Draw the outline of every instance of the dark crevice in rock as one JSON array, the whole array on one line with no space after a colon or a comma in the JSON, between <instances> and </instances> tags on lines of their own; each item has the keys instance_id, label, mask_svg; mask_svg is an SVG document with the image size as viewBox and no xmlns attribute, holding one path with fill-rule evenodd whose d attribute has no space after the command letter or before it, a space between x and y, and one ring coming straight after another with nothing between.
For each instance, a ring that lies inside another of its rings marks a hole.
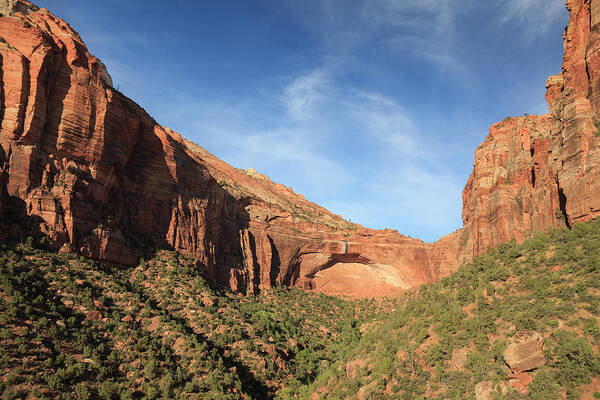
<instances>
[{"instance_id":1,"label":"dark crevice in rock","mask_svg":"<svg viewBox=\"0 0 600 400\"><path fill-rule=\"evenodd\" d=\"M252 263L251 261L252 270L248 276L252 278L248 283L246 289L250 289L252 294L260 294L260 265L257 258L257 248L255 239L253 234L249 231L247 231L248 235L248 240L252 257Z\"/></svg>"},{"instance_id":2,"label":"dark crevice in rock","mask_svg":"<svg viewBox=\"0 0 600 400\"><path fill-rule=\"evenodd\" d=\"M289 265L288 269L283 277L281 281L282 285L291 286L295 284L298 280L300 276L300 264L301 250L299 246L295 251L288 265Z\"/></svg>"},{"instance_id":3,"label":"dark crevice in rock","mask_svg":"<svg viewBox=\"0 0 600 400\"><path fill-rule=\"evenodd\" d=\"M536 182L536 178L535 169L533 166L531 169L531 179L532 187L535 188Z\"/></svg>"},{"instance_id":4,"label":"dark crevice in rock","mask_svg":"<svg viewBox=\"0 0 600 400\"><path fill-rule=\"evenodd\" d=\"M571 225L569 219L569 217L566 210L567 198L563 190L560 186L558 186L559 206L561 214L562 212L563 219L567 228L571 230Z\"/></svg>"},{"instance_id":5,"label":"dark crevice in rock","mask_svg":"<svg viewBox=\"0 0 600 400\"><path fill-rule=\"evenodd\" d=\"M21 94L19 106L20 106L17 116L17 125L14 133L16 137L21 137L24 132L24 130L26 115L29 100L30 86L30 61L23 57L22 60L22 75Z\"/></svg>"},{"instance_id":6,"label":"dark crevice in rock","mask_svg":"<svg viewBox=\"0 0 600 400\"><path fill-rule=\"evenodd\" d=\"M271 255L270 278L270 284L272 287L276 286L278 277L279 279L281 263L279 253L272 239L269 235L268 238L271 248Z\"/></svg>"},{"instance_id":7,"label":"dark crevice in rock","mask_svg":"<svg viewBox=\"0 0 600 400\"><path fill-rule=\"evenodd\" d=\"M5 102L4 83L4 79L3 58L1 54L0 57L0 84L1 82L0 89L0 129L1 131L3 120L4 122L4 116L6 107Z\"/></svg>"}]
</instances>

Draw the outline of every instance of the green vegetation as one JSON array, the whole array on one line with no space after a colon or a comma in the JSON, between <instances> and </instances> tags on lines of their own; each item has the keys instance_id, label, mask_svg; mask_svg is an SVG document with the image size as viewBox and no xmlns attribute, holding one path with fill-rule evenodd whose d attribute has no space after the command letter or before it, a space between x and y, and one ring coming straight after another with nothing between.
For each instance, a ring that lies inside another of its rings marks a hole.
<instances>
[{"instance_id":1,"label":"green vegetation","mask_svg":"<svg viewBox=\"0 0 600 400\"><path fill-rule=\"evenodd\" d=\"M600 222L590 222L544 235L538 234L522 245L507 243L485 254L438 283L413 290L396 299L351 301L285 288L269 290L253 298L210 288L191 260L173 252L162 251L134 268L112 268L72 255L60 255L37 249L32 238L19 245L0 245L0 394L5 398L122 399L188 398L203 399L304 399L316 394L319 398L420 399L474 399L474 387L481 382L491 382L503 398L578 399L584 392L599 397L596 377L600 376ZM529 373L528 396L508 386L510 372L502 357L513 336L524 330L538 331L544 338L545 365ZM460 351L467 359L459 367L449 361Z\"/></svg>"},{"instance_id":2,"label":"green vegetation","mask_svg":"<svg viewBox=\"0 0 600 400\"><path fill-rule=\"evenodd\" d=\"M103 398L208 398L212 399L271 398L285 386L292 389L311 383L319 372L340 357L334 344L358 336L358 317L368 315L369 302L351 302L303 292L297 289L276 289L254 298L212 290L194 267L191 260L172 252L160 252L151 261L140 260L139 267L126 269L108 267L71 255L59 255L35 249L31 238L26 243L15 246L0 245L0 381L0 393L6 398L20 398L30 394L44 398Z\"/></svg>"},{"instance_id":3,"label":"green vegetation","mask_svg":"<svg viewBox=\"0 0 600 400\"><path fill-rule=\"evenodd\" d=\"M371 328L357 342L347 346L346 356L334 363L312 383L296 393L300 398L319 390L323 399L353 398L370 393L369 398L388 399L473 399L475 384L486 381L504 384L508 389L503 398L557 399L564 392L569 400L580 398L592 378L600 375L598 348L600 344L599 310L600 298L600 221L574 225L573 230L554 231L547 235L538 234L522 245L507 243L463 266L459 271L437 283L409 292L395 301L395 310L370 322ZM545 366L529 373L533 380L529 386L528 398L508 386L510 371L501 357L512 336L523 330L538 331L545 339L544 351L547 361ZM460 349L468 352L464 368L451 368L450 359ZM358 359L364 367L354 376L349 373L349 366Z\"/></svg>"}]
</instances>

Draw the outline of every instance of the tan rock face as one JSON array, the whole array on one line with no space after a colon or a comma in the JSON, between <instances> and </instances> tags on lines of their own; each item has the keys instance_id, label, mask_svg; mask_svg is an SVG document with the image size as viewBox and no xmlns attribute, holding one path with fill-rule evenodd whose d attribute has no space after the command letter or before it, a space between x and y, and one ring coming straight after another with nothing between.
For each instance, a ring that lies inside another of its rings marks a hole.
<instances>
[{"instance_id":1,"label":"tan rock face","mask_svg":"<svg viewBox=\"0 0 600 400\"><path fill-rule=\"evenodd\" d=\"M556 147L556 138L553 132L558 124L550 115L509 118L492 126L487 140L476 149L474 169L463 192L463 214L464 230L468 232L467 251L475 255L480 254L488 249L513 238L522 241L536 231L543 231L554 226L565 226L568 222L563 214L560 194L561 190L557 176Z\"/></svg>"},{"instance_id":2,"label":"tan rock face","mask_svg":"<svg viewBox=\"0 0 600 400\"><path fill-rule=\"evenodd\" d=\"M454 349L450 360L450 364L451 368L458 370L464 369L467 359L468 354L470 350L469 348L462 348L460 349Z\"/></svg>"},{"instance_id":3,"label":"tan rock face","mask_svg":"<svg viewBox=\"0 0 600 400\"><path fill-rule=\"evenodd\" d=\"M348 361L345 368L346 372L346 376L350 379L355 379L360 371L360 370L364 369L367 365L366 361L361 359L358 359L354 360Z\"/></svg>"},{"instance_id":4,"label":"tan rock face","mask_svg":"<svg viewBox=\"0 0 600 400\"><path fill-rule=\"evenodd\" d=\"M79 36L66 22L24 0L0 0L0 161L0 208L7 217L1 233L6 238L29 234L31 229L48 235L57 249L66 243L87 256L111 263L129 265L156 248L172 248L195 258L211 282L239 291L255 292L274 285L293 285L339 295L364 296L394 295L408 288L434 281L454 271L460 263L512 237L521 240L537 231L595 218L600 210L599 150L596 123L600 100L598 1L568 0L571 19L565 34L565 55L562 73L549 79L547 97L551 114L510 119L493 125L485 143L476 152L474 170L463 193L463 228L430 245L390 230L374 231L348 222L255 171L235 169L166 127L159 126L144 110L112 87L112 81L103 63L91 54Z\"/></svg>"},{"instance_id":5,"label":"tan rock face","mask_svg":"<svg viewBox=\"0 0 600 400\"><path fill-rule=\"evenodd\" d=\"M506 394L508 388L506 384L502 383L495 383L488 381L484 381L479 383L475 386L475 400L493 400L497 394Z\"/></svg>"},{"instance_id":6,"label":"tan rock face","mask_svg":"<svg viewBox=\"0 0 600 400\"><path fill-rule=\"evenodd\" d=\"M0 0L0 15L5 16L13 15L18 12L25 14L38 10L36 9L38 8L29 3L17 0Z\"/></svg>"},{"instance_id":7,"label":"tan rock face","mask_svg":"<svg viewBox=\"0 0 600 400\"><path fill-rule=\"evenodd\" d=\"M519 332L512 340L510 344L504 352L503 357L505 361L513 372L521 372L530 371L544 365L546 361L542 351L544 341L541 335L535 332Z\"/></svg>"}]
</instances>

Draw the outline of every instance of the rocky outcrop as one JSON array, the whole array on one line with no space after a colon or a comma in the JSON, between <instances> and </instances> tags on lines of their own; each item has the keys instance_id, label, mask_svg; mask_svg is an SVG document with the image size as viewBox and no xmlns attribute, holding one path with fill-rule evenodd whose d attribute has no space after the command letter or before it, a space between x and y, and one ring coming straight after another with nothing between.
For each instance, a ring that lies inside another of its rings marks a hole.
<instances>
[{"instance_id":1,"label":"rocky outcrop","mask_svg":"<svg viewBox=\"0 0 600 400\"><path fill-rule=\"evenodd\" d=\"M559 128L558 124L551 115L508 118L492 126L486 141L476 149L474 168L463 192L463 220L468 252L477 255L499 244L514 238L518 241L522 241L536 231L544 231L551 227L569 225L569 218L561 210L561 188L557 177L558 169L555 133Z\"/></svg>"},{"instance_id":2,"label":"rocky outcrop","mask_svg":"<svg viewBox=\"0 0 600 400\"><path fill-rule=\"evenodd\" d=\"M17 13L27 14L38 10L38 8L32 4L27 2L23 2L18 0L0 0L0 16L8 16L13 15Z\"/></svg>"},{"instance_id":3,"label":"rocky outcrop","mask_svg":"<svg viewBox=\"0 0 600 400\"><path fill-rule=\"evenodd\" d=\"M513 338L503 354L503 358L512 371L518 373L533 370L541 366L545 365L546 360L542 352L542 348L544 343L543 337L539 334L535 332L528 332L524 331L519 333Z\"/></svg>"},{"instance_id":4,"label":"rocky outcrop","mask_svg":"<svg viewBox=\"0 0 600 400\"><path fill-rule=\"evenodd\" d=\"M293 285L337 295L367 296L392 295L412 287L437 280L455 270L459 264L512 237L521 241L537 231L564 226L596 217L600 209L600 193L597 114L600 98L598 39L600 12L598 0L568 0L571 20L565 34L565 55L562 72L547 81L550 114L509 119L493 125L485 142L476 150L474 169L462 195L464 228L429 245L390 230L374 231L346 221L252 169L244 171L233 168L175 132L156 123L143 109L112 87L112 80L103 63L91 54L77 33L64 21L24 0L0 0L0 210L3 214L1 234L7 239L34 232L47 234L56 250L65 244L87 256L109 263L129 265L158 248L171 248L193 257L211 282L239 291L256 292L275 285Z\"/></svg>"},{"instance_id":5,"label":"rocky outcrop","mask_svg":"<svg viewBox=\"0 0 600 400\"><path fill-rule=\"evenodd\" d=\"M467 361L468 352L472 351L468 348L462 348L458 349L453 350L451 358L449 362L450 363L450 367L456 370L460 370L464 369Z\"/></svg>"},{"instance_id":6,"label":"rocky outcrop","mask_svg":"<svg viewBox=\"0 0 600 400\"><path fill-rule=\"evenodd\" d=\"M442 272L441 264L456 257L456 249L449 243L436 247L391 231L372 231L351 223L308 201L288 188L253 170L242 171L228 165L169 129L158 125L144 110L112 87L112 81L103 63L91 54L77 33L64 21L26 1L5 0L1 5L0 32L0 145L0 184L5 238L28 233L27 226L48 236L56 249L67 243L86 256L110 263L128 265L157 248L171 248L194 257L212 283L224 285L234 290L255 292L274 285L295 285L334 294L361 296L392 295L408 288L437 279ZM353 270L359 279L352 279Z\"/></svg>"}]
</instances>

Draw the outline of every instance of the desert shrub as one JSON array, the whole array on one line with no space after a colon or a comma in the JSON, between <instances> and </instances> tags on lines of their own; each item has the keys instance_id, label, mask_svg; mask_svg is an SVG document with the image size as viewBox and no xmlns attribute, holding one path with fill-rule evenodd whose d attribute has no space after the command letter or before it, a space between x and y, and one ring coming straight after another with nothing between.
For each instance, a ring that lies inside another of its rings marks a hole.
<instances>
[{"instance_id":1,"label":"desert shrub","mask_svg":"<svg viewBox=\"0 0 600 400\"><path fill-rule=\"evenodd\" d=\"M576 336L573 332L564 330L557 330L552 336L551 353L552 351L552 364L558 371L558 380L568 386L575 386L588 383L592 375L597 375L600 371L600 363L598 359L595 355L587 339Z\"/></svg>"},{"instance_id":2,"label":"desert shrub","mask_svg":"<svg viewBox=\"0 0 600 400\"><path fill-rule=\"evenodd\" d=\"M554 400L558 398L558 394L560 389L560 385L556 381L555 377L551 373L546 370L543 370L536 373L533 380L528 386L529 398L532 400Z\"/></svg>"}]
</instances>

